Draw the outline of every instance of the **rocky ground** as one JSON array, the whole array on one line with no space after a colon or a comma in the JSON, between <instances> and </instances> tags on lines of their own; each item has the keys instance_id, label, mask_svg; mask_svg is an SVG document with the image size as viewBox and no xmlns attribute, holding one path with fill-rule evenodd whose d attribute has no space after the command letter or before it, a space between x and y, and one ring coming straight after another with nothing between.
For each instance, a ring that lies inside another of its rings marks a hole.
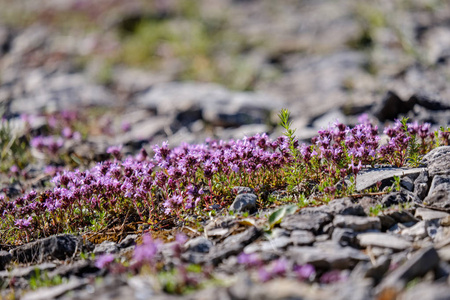
<instances>
[{"instance_id":1,"label":"rocky ground","mask_svg":"<svg viewBox=\"0 0 450 300\"><path fill-rule=\"evenodd\" d=\"M357 0L321 1L202 1L191 18L189 10L177 6L176 1L154 1L150 6L139 1L98 1L94 6L87 1L0 1L1 7L8 5L0 20L0 110L18 137L29 129L33 134L44 133L47 115L62 111L78 111L86 115L83 142L64 143L63 151L73 154L83 162L77 167L87 167L104 157L108 146L122 144L126 153L136 153L142 147L168 140L171 147L183 142L200 143L207 138L234 139L264 131L275 137L281 134L276 115L283 106L290 110L299 140L307 142L321 129L337 119L350 126L364 112L381 127L397 118L407 116L411 121L430 122L434 128L449 125L450 93L450 6L447 1L375 1L365 3ZM207 299L402 299L450 299L450 149L442 146L426 156L419 168L379 168L358 174L355 196L333 200L327 205L305 208L284 217L269 236L264 229L273 210L261 210L250 216L240 213L230 215L224 211L201 221L203 232L189 226L162 231L161 236L167 242L160 260L170 266L176 259L209 268L216 279L208 281L203 289L183 296L172 296L150 277L125 275L98 269L89 254L113 253L117 259L130 256L143 230L115 242L103 242L72 235L55 236L14 247L0 242L0 280L3 298L38 299L154 299L178 298ZM200 45L177 53L184 41L175 35L174 42L161 43L161 38L150 36L147 44L156 39L156 59L134 44L147 36L136 29L136 20L170 27L172 23L192 34L200 25L199 33L187 45ZM9 167L1 175L2 192L10 196L19 195L30 188L45 188L51 176L43 174L49 160L34 151L23 182L11 182ZM402 177L397 190L390 193L357 194L381 181L386 187L394 183L394 176ZM177 231L183 231L190 239L183 246L179 257L172 252ZM36 269L47 276L47 282L34 283L34 289L30 292L30 278L36 278ZM260 262L275 262L261 275ZM251 196L254 191L243 189L237 200ZM25 129L23 114L31 115L29 128ZM214 41L218 46L205 45L204 38ZM60 285L50 278L61 278ZM295 266L307 266L311 269L299 269ZM9 163L2 155L2 165ZM8 141L2 141L3 150Z\"/></svg>"}]
</instances>

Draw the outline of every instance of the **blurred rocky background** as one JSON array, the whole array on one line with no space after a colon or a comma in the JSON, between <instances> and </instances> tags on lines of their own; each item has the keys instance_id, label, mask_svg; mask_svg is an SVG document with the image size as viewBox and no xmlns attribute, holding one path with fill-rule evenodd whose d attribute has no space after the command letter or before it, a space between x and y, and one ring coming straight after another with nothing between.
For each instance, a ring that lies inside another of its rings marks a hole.
<instances>
[{"instance_id":1,"label":"blurred rocky background","mask_svg":"<svg viewBox=\"0 0 450 300\"><path fill-rule=\"evenodd\" d=\"M127 0L0 0L0 113L19 128L24 115L35 115L29 120L34 130L39 130L42 123L38 117L60 111L77 111L92 117L88 123L92 128L84 137L93 144L105 148L110 145L121 144L135 150L148 143L158 143L166 139L172 145L188 142L202 142L208 137L224 139L237 138L261 132L277 135L282 131L277 126L277 112L284 107L291 111L297 136L306 141L321 128L338 119L347 124L357 123L357 117L365 113L380 126L402 116L436 125L448 125L450 117L450 3L445 0L377 0L370 1L348 0Z\"/></svg>"}]
</instances>

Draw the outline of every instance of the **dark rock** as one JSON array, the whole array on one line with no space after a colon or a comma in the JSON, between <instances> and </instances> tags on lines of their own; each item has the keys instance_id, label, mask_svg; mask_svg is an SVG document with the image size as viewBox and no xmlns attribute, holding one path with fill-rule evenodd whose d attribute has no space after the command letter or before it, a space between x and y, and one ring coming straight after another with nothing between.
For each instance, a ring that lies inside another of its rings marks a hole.
<instances>
[{"instance_id":1,"label":"dark rock","mask_svg":"<svg viewBox=\"0 0 450 300\"><path fill-rule=\"evenodd\" d=\"M401 190L400 192L392 192L384 196L381 201L381 204L386 207L391 207L389 206L407 203L409 202L418 203L420 202L420 199L414 194L410 192L405 190Z\"/></svg>"},{"instance_id":2,"label":"dark rock","mask_svg":"<svg viewBox=\"0 0 450 300\"><path fill-rule=\"evenodd\" d=\"M105 241L100 244L96 245L93 251L93 253L98 254L104 254L109 253L107 254L113 253L117 253L119 249L117 245L117 243L110 241Z\"/></svg>"},{"instance_id":3,"label":"dark rock","mask_svg":"<svg viewBox=\"0 0 450 300\"><path fill-rule=\"evenodd\" d=\"M384 97L381 102L374 109L374 114L379 120L383 122L389 120L393 121L398 118L400 114L405 114L412 110L414 106L414 101L403 101L398 95L391 91L388 92Z\"/></svg>"},{"instance_id":4,"label":"dark rock","mask_svg":"<svg viewBox=\"0 0 450 300\"><path fill-rule=\"evenodd\" d=\"M346 228L334 228L332 234L332 240L340 245L344 247L347 246L354 246L355 244L356 233L352 229Z\"/></svg>"},{"instance_id":5,"label":"dark rock","mask_svg":"<svg viewBox=\"0 0 450 300\"><path fill-rule=\"evenodd\" d=\"M407 190L412 192L414 189L414 184L413 180L409 177L406 177L406 176L402 178L400 182L400 186L406 189Z\"/></svg>"},{"instance_id":6,"label":"dark rock","mask_svg":"<svg viewBox=\"0 0 450 300\"><path fill-rule=\"evenodd\" d=\"M202 253L208 253L213 246L213 243L208 239L204 237L200 236L190 240L184 245L188 252L189 251L190 251Z\"/></svg>"},{"instance_id":7,"label":"dark rock","mask_svg":"<svg viewBox=\"0 0 450 300\"><path fill-rule=\"evenodd\" d=\"M385 231L393 226L397 223L393 218L387 215L381 214L377 217L379 217L381 225L383 231Z\"/></svg>"},{"instance_id":8,"label":"dark rock","mask_svg":"<svg viewBox=\"0 0 450 300\"><path fill-rule=\"evenodd\" d=\"M389 216L397 222L402 223L414 222L418 222L419 220L413 216L410 212L405 210L401 210L391 209L392 210L383 211L383 215Z\"/></svg>"},{"instance_id":9,"label":"dark rock","mask_svg":"<svg viewBox=\"0 0 450 300\"><path fill-rule=\"evenodd\" d=\"M10 251L12 253L13 259L23 263L40 262L48 258L63 260L74 255L76 251L81 250L82 242L80 238L69 234L62 235L58 235L38 240L34 242L20 246Z\"/></svg>"},{"instance_id":10,"label":"dark rock","mask_svg":"<svg viewBox=\"0 0 450 300\"><path fill-rule=\"evenodd\" d=\"M365 274L365 277L369 277L374 279L375 283L376 284L377 284L381 281L383 277L388 271L390 266L391 260L388 256L380 256L376 261L376 263L372 266L368 268Z\"/></svg>"},{"instance_id":11,"label":"dark rock","mask_svg":"<svg viewBox=\"0 0 450 300\"><path fill-rule=\"evenodd\" d=\"M371 246L372 247L379 247L392 249L397 250L404 250L412 246L411 242L402 237L386 233L375 233L369 232L371 233L362 233L357 235L356 239L359 245L364 248Z\"/></svg>"},{"instance_id":12,"label":"dark rock","mask_svg":"<svg viewBox=\"0 0 450 300\"><path fill-rule=\"evenodd\" d=\"M3 251L0 251L0 271L5 270L5 268L9 263L12 259L12 256L9 252L5 251L1 250Z\"/></svg>"},{"instance_id":13,"label":"dark rock","mask_svg":"<svg viewBox=\"0 0 450 300\"><path fill-rule=\"evenodd\" d=\"M414 193L422 200L427 196L429 187L428 183L429 179L428 175L428 171L422 171L419 176L415 179L414 184Z\"/></svg>"},{"instance_id":14,"label":"dark rock","mask_svg":"<svg viewBox=\"0 0 450 300\"><path fill-rule=\"evenodd\" d=\"M333 225L337 227L345 228L349 228L355 231L377 230L381 230L381 225L380 221L378 217L365 217L346 215L336 215L333 221Z\"/></svg>"},{"instance_id":15,"label":"dark rock","mask_svg":"<svg viewBox=\"0 0 450 300\"><path fill-rule=\"evenodd\" d=\"M119 249L123 249L128 247L133 246L136 244L136 240L138 237L138 235L136 234L129 234L131 235L127 235L125 239L124 239L117 245Z\"/></svg>"},{"instance_id":16,"label":"dark rock","mask_svg":"<svg viewBox=\"0 0 450 300\"><path fill-rule=\"evenodd\" d=\"M379 295L382 295L390 290L399 291L404 288L406 284L414 278L424 276L428 272L438 267L440 260L437 251L432 247L427 248L419 250L410 258L403 264L389 274L383 279L378 288Z\"/></svg>"},{"instance_id":17,"label":"dark rock","mask_svg":"<svg viewBox=\"0 0 450 300\"><path fill-rule=\"evenodd\" d=\"M291 233L290 237L291 241L294 246L298 246L311 245L315 240L315 236L310 232L306 230L293 230Z\"/></svg>"},{"instance_id":18,"label":"dark rock","mask_svg":"<svg viewBox=\"0 0 450 300\"><path fill-rule=\"evenodd\" d=\"M450 106L444 103L435 97L429 94L422 93L418 93L413 95L412 95L409 100L410 102L421 106L427 109L427 110L438 111L446 110L450 109Z\"/></svg>"},{"instance_id":19,"label":"dark rock","mask_svg":"<svg viewBox=\"0 0 450 300\"><path fill-rule=\"evenodd\" d=\"M360 216L364 216L366 215L363 208L360 204L354 204L350 198L341 198L339 199L335 199L329 202L327 206L328 210L331 214L348 215Z\"/></svg>"},{"instance_id":20,"label":"dark rock","mask_svg":"<svg viewBox=\"0 0 450 300\"><path fill-rule=\"evenodd\" d=\"M229 209L230 211L239 212L244 212L246 211L252 213L256 211L257 209L257 198L258 198L255 194L245 193L237 195L234 201L231 205Z\"/></svg>"},{"instance_id":21,"label":"dark rock","mask_svg":"<svg viewBox=\"0 0 450 300\"><path fill-rule=\"evenodd\" d=\"M315 213L307 214L305 213L301 214L297 214L286 216L281 223L280 226L288 230L307 230L312 232L315 234L320 234L324 226L325 225L331 222L332 219L330 215L326 213L319 212Z\"/></svg>"}]
</instances>

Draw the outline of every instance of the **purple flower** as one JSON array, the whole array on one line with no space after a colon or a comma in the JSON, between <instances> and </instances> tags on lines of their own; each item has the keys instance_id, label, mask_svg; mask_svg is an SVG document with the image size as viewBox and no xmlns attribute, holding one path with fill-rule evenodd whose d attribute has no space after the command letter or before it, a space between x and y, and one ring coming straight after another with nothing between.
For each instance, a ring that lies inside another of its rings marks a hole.
<instances>
[{"instance_id":1,"label":"purple flower","mask_svg":"<svg viewBox=\"0 0 450 300\"><path fill-rule=\"evenodd\" d=\"M297 275L300 280L308 280L313 279L316 273L315 268L313 265L309 264L304 264L306 265L296 266L294 267L294 271Z\"/></svg>"},{"instance_id":2,"label":"purple flower","mask_svg":"<svg viewBox=\"0 0 450 300\"><path fill-rule=\"evenodd\" d=\"M106 152L111 155L118 160L120 160L122 156L121 154L122 146L122 145L118 146L110 146L107 150Z\"/></svg>"},{"instance_id":3,"label":"purple flower","mask_svg":"<svg viewBox=\"0 0 450 300\"><path fill-rule=\"evenodd\" d=\"M348 275L338 270L333 270L323 274L320 278L320 282L324 284L328 284L333 283L345 281L347 279Z\"/></svg>"},{"instance_id":4,"label":"purple flower","mask_svg":"<svg viewBox=\"0 0 450 300\"><path fill-rule=\"evenodd\" d=\"M143 242L141 245L137 245L135 248L134 255L134 259L138 262L152 262L156 254L158 253L160 245L161 244L159 240L154 240L149 234L143 236Z\"/></svg>"},{"instance_id":5,"label":"purple flower","mask_svg":"<svg viewBox=\"0 0 450 300\"><path fill-rule=\"evenodd\" d=\"M264 267L262 267L258 269L258 275L259 279L261 282L265 282L269 281L272 277L271 273L267 271Z\"/></svg>"},{"instance_id":6,"label":"purple flower","mask_svg":"<svg viewBox=\"0 0 450 300\"><path fill-rule=\"evenodd\" d=\"M126 121L123 121L121 125L121 128L123 132L127 132L131 130L131 126L130 122Z\"/></svg>"},{"instance_id":7,"label":"purple flower","mask_svg":"<svg viewBox=\"0 0 450 300\"><path fill-rule=\"evenodd\" d=\"M26 219L19 219L15 221L15 226L16 226L20 229L25 229L31 226L32 217L31 216Z\"/></svg>"},{"instance_id":8,"label":"purple flower","mask_svg":"<svg viewBox=\"0 0 450 300\"><path fill-rule=\"evenodd\" d=\"M288 261L284 258L280 258L273 262L271 272L272 276L278 275L276 276L283 276L288 268Z\"/></svg>"},{"instance_id":9,"label":"purple flower","mask_svg":"<svg viewBox=\"0 0 450 300\"><path fill-rule=\"evenodd\" d=\"M70 127L64 127L62 130L61 134L63 134L61 135L68 139L72 138L73 134L73 133Z\"/></svg>"},{"instance_id":10,"label":"purple flower","mask_svg":"<svg viewBox=\"0 0 450 300\"><path fill-rule=\"evenodd\" d=\"M178 244L183 245L188 241L188 237L185 234L181 233L177 233L176 237L176 241Z\"/></svg>"},{"instance_id":11,"label":"purple flower","mask_svg":"<svg viewBox=\"0 0 450 300\"><path fill-rule=\"evenodd\" d=\"M249 254L242 252L237 258L239 264L243 264L250 267L253 267L262 265L262 262L258 255L254 253Z\"/></svg>"},{"instance_id":12,"label":"purple flower","mask_svg":"<svg viewBox=\"0 0 450 300\"><path fill-rule=\"evenodd\" d=\"M17 165L14 165L10 167L10 171L11 173L18 174L20 170Z\"/></svg>"},{"instance_id":13,"label":"purple flower","mask_svg":"<svg viewBox=\"0 0 450 300\"><path fill-rule=\"evenodd\" d=\"M114 261L114 255L110 254L104 254L97 258L95 262L95 266L100 269L102 269L107 266Z\"/></svg>"}]
</instances>

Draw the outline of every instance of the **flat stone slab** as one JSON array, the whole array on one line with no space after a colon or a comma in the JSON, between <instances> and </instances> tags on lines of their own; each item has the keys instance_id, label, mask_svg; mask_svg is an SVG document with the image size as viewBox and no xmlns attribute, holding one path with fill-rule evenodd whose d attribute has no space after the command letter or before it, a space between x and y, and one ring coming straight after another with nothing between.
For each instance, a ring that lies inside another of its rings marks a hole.
<instances>
[{"instance_id":1,"label":"flat stone slab","mask_svg":"<svg viewBox=\"0 0 450 300\"><path fill-rule=\"evenodd\" d=\"M319 234L324 225L331 222L332 220L329 214L320 212L313 214L300 214L290 215L284 218L280 225L283 228L290 230L305 230L313 232L315 234Z\"/></svg>"},{"instance_id":2,"label":"flat stone slab","mask_svg":"<svg viewBox=\"0 0 450 300\"><path fill-rule=\"evenodd\" d=\"M381 230L381 223L379 217L366 217L346 215L339 215L334 218L333 223L334 226L344 228L349 228L355 231L377 230Z\"/></svg>"},{"instance_id":3,"label":"flat stone slab","mask_svg":"<svg viewBox=\"0 0 450 300\"><path fill-rule=\"evenodd\" d=\"M424 208L417 208L415 213L415 217L419 218L423 220L427 220L440 219L450 216L450 214L442 211L440 211Z\"/></svg>"},{"instance_id":4,"label":"flat stone slab","mask_svg":"<svg viewBox=\"0 0 450 300\"><path fill-rule=\"evenodd\" d=\"M412 246L412 243L408 241L401 237L395 235L384 233L362 233L358 234L356 238L360 246L365 248L371 246L391 249L396 250L404 250Z\"/></svg>"},{"instance_id":5,"label":"flat stone slab","mask_svg":"<svg viewBox=\"0 0 450 300\"><path fill-rule=\"evenodd\" d=\"M356 189L358 192L375 186L379 181L384 185L391 185L393 181L394 176L402 177L407 176L414 178L418 177L420 173L426 170L426 168L402 168L388 167L386 168L376 168L364 169L359 172L356 177Z\"/></svg>"}]
</instances>

